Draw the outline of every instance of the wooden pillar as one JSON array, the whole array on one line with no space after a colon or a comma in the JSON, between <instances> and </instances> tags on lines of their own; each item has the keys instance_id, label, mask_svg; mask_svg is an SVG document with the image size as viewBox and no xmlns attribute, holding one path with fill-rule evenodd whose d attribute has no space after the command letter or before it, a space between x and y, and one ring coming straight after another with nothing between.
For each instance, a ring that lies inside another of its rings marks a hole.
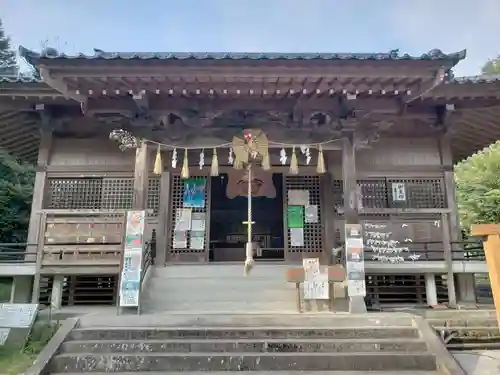
<instances>
[{"instance_id":1,"label":"wooden pillar","mask_svg":"<svg viewBox=\"0 0 500 375\"><path fill-rule=\"evenodd\" d=\"M137 148L136 153L134 175L134 189L133 202L132 209L137 210L147 210L147 199L149 176L149 153L148 146L147 142L141 142L140 146Z\"/></svg>"},{"instance_id":2,"label":"wooden pillar","mask_svg":"<svg viewBox=\"0 0 500 375\"><path fill-rule=\"evenodd\" d=\"M321 176L320 184L321 198L321 209L324 229L323 232L323 262L326 264L334 264L335 262L332 251L334 247L335 237L335 230L334 226L335 224L333 192L333 182L334 178L332 169L334 164L332 158L332 151L324 151L324 155L326 167L326 173Z\"/></svg>"},{"instance_id":3,"label":"wooden pillar","mask_svg":"<svg viewBox=\"0 0 500 375\"><path fill-rule=\"evenodd\" d=\"M169 246L170 236L170 222L171 216L169 211L171 199L170 193L171 189L171 172L165 169L162 173L160 183L160 197L158 221L157 242L157 253L155 263L160 266L165 266L167 257L167 251Z\"/></svg>"},{"instance_id":4,"label":"wooden pillar","mask_svg":"<svg viewBox=\"0 0 500 375\"><path fill-rule=\"evenodd\" d=\"M33 281L33 286L31 299L33 303L38 303L40 290L41 270L41 264L43 257L43 246L44 232L45 228L40 227L46 222L42 218L41 210L43 209L44 200L46 189L47 174L46 170L50 160L52 145L52 130L48 118L43 119L41 133L41 139L39 147L37 163L37 169L34 186L29 226L27 238L27 257L33 257L36 261L36 269Z\"/></svg>"},{"instance_id":5,"label":"wooden pillar","mask_svg":"<svg viewBox=\"0 0 500 375\"><path fill-rule=\"evenodd\" d=\"M471 234L474 236L482 236L487 238L483 243L484 245L485 256L488 267L488 272L493 296L497 318L497 323L500 327L500 224L480 224L471 226Z\"/></svg>"},{"instance_id":6,"label":"wooden pillar","mask_svg":"<svg viewBox=\"0 0 500 375\"><path fill-rule=\"evenodd\" d=\"M342 173L343 181L344 203L344 210L345 224L359 224L360 222L358 212L357 191L356 168L355 154L354 133L350 133L342 139ZM349 311L352 313L362 313L367 311L365 302L363 296L357 296L353 297L349 297Z\"/></svg>"},{"instance_id":7,"label":"wooden pillar","mask_svg":"<svg viewBox=\"0 0 500 375\"><path fill-rule=\"evenodd\" d=\"M453 265L453 250L456 243L462 240L458 209L456 199L456 189L453 170L453 164L450 140L448 132L440 138L439 145L441 162L444 172L444 187L446 199L446 206L451 210L451 214L446 214L442 215L442 225L443 235L444 255L447 271L447 282L449 305L456 308L457 302L455 280L452 267Z\"/></svg>"}]
</instances>

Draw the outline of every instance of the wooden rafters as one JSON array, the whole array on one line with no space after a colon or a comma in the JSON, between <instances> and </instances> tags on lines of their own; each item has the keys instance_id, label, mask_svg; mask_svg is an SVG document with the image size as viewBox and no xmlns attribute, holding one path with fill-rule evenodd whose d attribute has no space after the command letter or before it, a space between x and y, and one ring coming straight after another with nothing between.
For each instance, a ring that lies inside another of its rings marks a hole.
<instances>
[{"instance_id":1,"label":"wooden rafters","mask_svg":"<svg viewBox=\"0 0 500 375\"><path fill-rule=\"evenodd\" d=\"M40 67L39 69L41 77L45 83L62 94L64 97L72 99L84 105L86 104L87 97L85 95L79 94L69 88L67 84L62 80L58 78L53 77L48 69L44 67Z\"/></svg>"}]
</instances>

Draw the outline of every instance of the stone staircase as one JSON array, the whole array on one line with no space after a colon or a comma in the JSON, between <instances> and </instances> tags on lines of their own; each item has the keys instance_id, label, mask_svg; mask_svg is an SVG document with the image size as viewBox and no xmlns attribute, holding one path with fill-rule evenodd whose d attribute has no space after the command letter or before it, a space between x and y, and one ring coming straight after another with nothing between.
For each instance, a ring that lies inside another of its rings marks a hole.
<instances>
[{"instance_id":1,"label":"stone staircase","mask_svg":"<svg viewBox=\"0 0 500 375\"><path fill-rule=\"evenodd\" d=\"M239 264L185 265L179 265L153 268L144 288L141 301L141 308L144 313L166 312L189 313L211 312L209 313L226 312L296 312L295 286L285 282L285 274L287 266L279 264L256 264L249 276L245 277L243 273L243 263Z\"/></svg>"},{"instance_id":2,"label":"stone staircase","mask_svg":"<svg viewBox=\"0 0 500 375\"><path fill-rule=\"evenodd\" d=\"M60 347L59 352L49 363L49 372L58 374L163 372L184 373L245 371L286 373L304 371L340 371L335 374L359 374L363 371L378 371L391 374L439 374L441 353L430 345L410 315L401 314L357 316L338 316L315 314L278 316L264 315L204 315L196 317L181 315L163 315L110 317L104 318L95 316L82 317L78 328L72 330ZM446 372L454 375L462 372Z\"/></svg>"}]
</instances>

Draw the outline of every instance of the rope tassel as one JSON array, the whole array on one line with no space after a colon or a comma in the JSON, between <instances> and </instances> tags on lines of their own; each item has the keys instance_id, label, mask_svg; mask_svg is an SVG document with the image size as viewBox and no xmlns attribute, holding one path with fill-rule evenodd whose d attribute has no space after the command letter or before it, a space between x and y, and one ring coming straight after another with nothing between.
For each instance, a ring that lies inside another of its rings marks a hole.
<instances>
[{"instance_id":1,"label":"rope tassel","mask_svg":"<svg viewBox=\"0 0 500 375\"><path fill-rule=\"evenodd\" d=\"M160 175L163 171L162 159L161 154L161 147L162 146L158 145L154 166L153 173L156 175Z\"/></svg>"},{"instance_id":2,"label":"rope tassel","mask_svg":"<svg viewBox=\"0 0 500 375\"><path fill-rule=\"evenodd\" d=\"M188 155L188 151L189 150L185 149L183 163L181 171L181 177L182 179L186 179L189 178L189 168Z\"/></svg>"},{"instance_id":3,"label":"rope tassel","mask_svg":"<svg viewBox=\"0 0 500 375\"><path fill-rule=\"evenodd\" d=\"M211 167L211 176L215 176L214 177L219 175L219 170L217 152L216 147L215 149L214 147L213 151Z\"/></svg>"},{"instance_id":4,"label":"rope tassel","mask_svg":"<svg viewBox=\"0 0 500 375\"><path fill-rule=\"evenodd\" d=\"M298 161L296 153L295 146L292 149L292 153L290 161L290 164L289 173L293 175L297 175L299 172L298 165Z\"/></svg>"},{"instance_id":5,"label":"rope tassel","mask_svg":"<svg viewBox=\"0 0 500 375\"><path fill-rule=\"evenodd\" d=\"M321 145L319 145L318 150L318 160L317 169L317 173L322 174L323 174L326 172L325 168L325 164L323 152Z\"/></svg>"}]
</instances>

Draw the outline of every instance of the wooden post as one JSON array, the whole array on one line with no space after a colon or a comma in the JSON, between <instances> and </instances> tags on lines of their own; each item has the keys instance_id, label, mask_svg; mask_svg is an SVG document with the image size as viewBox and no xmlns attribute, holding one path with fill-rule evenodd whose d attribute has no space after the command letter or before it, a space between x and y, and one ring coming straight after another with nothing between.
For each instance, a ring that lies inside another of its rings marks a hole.
<instances>
[{"instance_id":1,"label":"wooden post","mask_svg":"<svg viewBox=\"0 0 500 375\"><path fill-rule=\"evenodd\" d=\"M332 159L331 151L324 151L326 169L326 173L321 176L320 183L322 221L323 223L323 253L322 255L323 263L330 265L335 263L332 251L334 247L335 236L334 219L333 183L333 175L332 168L334 164L331 159Z\"/></svg>"},{"instance_id":2,"label":"wooden post","mask_svg":"<svg viewBox=\"0 0 500 375\"><path fill-rule=\"evenodd\" d=\"M149 176L149 161L148 144L142 141L138 149L137 147L136 153L134 175L134 192L132 209L137 210L147 210L147 199Z\"/></svg>"},{"instance_id":3,"label":"wooden post","mask_svg":"<svg viewBox=\"0 0 500 375\"><path fill-rule=\"evenodd\" d=\"M441 222L442 228L442 233L444 257L445 262L447 271L447 279L448 299L448 303L450 307L455 308L457 307L457 302L455 286L455 282L453 272L453 254L451 240L450 229L450 225L449 221L448 214L442 214Z\"/></svg>"},{"instance_id":4,"label":"wooden post","mask_svg":"<svg viewBox=\"0 0 500 375\"><path fill-rule=\"evenodd\" d=\"M37 170L35 180L31 210L27 241L27 253L26 257L33 257L36 261L36 270L33 280L32 299L32 303L38 303L40 291L41 271L41 264L43 257L45 222L42 218L41 211L43 207L46 188L47 174L46 170L49 163L52 146L52 129L50 125L50 118L44 116L42 120L41 138L38 155L37 164Z\"/></svg>"},{"instance_id":5,"label":"wooden post","mask_svg":"<svg viewBox=\"0 0 500 375\"><path fill-rule=\"evenodd\" d=\"M158 219L157 244L155 264L161 266L165 266L167 258L167 254L170 238L170 219L169 208L171 200L170 192L171 188L171 175L170 171L163 170L160 182L160 199Z\"/></svg>"},{"instance_id":6,"label":"wooden post","mask_svg":"<svg viewBox=\"0 0 500 375\"><path fill-rule=\"evenodd\" d=\"M472 225L471 230L471 234L474 236L479 236L486 237L486 241L483 241L486 260L488 267L488 272L493 296L497 318L497 324L500 324L500 224L478 224L476 225Z\"/></svg>"},{"instance_id":7,"label":"wooden post","mask_svg":"<svg viewBox=\"0 0 500 375\"><path fill-rule=\"evenodd\" d=\"M352 133L345 136L342 140L342 171L343 181L344 203L344 210L345 224L359 224L358 207L356 189L357 191L356 168L355 155L354 134ZM363 313L367 311L365 302L363 296L357 296L353 297L349 297L349 311L352 313Z\"/></svg>"}]
</instances>

